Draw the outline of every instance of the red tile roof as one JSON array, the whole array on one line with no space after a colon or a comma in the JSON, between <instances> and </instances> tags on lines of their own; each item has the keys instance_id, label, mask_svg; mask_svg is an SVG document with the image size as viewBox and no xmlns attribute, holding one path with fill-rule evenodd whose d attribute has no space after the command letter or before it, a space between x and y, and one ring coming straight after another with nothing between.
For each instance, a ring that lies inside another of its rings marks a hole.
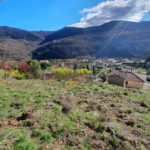
<instances>
[{"instance_id":1,"label":"red tile roof","mask_svg":"<svg viewBox=\"0 0 150 150\"><path fill-rule=\"evenodd\" d=\"M24 66L28 66L26 62L27 61L9 61L4 64L8 66L14 66L12 65L17 64L18 67Z\"/></svg>"},{"instance_id":2,"label":"red tile roof","mask_svg":"<svg viewBox=\"0 0 150 150\"><path fill-rule=\"evenodd\" d=\"M40 62L48 62L48 60L40 60Z\"/></svg>"}]
</instances>

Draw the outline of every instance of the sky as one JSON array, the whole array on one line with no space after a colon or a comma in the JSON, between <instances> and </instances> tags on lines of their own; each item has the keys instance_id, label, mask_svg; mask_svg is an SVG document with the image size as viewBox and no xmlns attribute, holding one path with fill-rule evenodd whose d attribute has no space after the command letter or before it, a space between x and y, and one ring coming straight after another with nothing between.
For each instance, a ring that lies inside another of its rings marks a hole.
<instances>
[{"instance_id":1,"label":"sky","mask_svg":"<svg viewBox=\"0 0 150 150\"><path fill-rule=\"evenodd\" d=\"M110 21L117 20L123 20L136 22L143 21L150 21L150 14L148 13L148 9L150 6L148 6L148 0L3 0L5 1L0 3L0 26L6 26L18 28L27 30L32 31L55 31L64 27L68 26L86 28L84 27L97 26L103 24Z\"/></svg>"}]
</instances>

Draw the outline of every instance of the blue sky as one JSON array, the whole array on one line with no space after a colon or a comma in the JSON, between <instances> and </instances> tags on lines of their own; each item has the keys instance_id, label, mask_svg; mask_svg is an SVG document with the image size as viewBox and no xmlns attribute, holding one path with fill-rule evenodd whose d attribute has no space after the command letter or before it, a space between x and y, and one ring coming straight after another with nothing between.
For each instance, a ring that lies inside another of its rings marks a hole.
<instances>
[{"instance_id":1,"label":"blue sky","mask_svg":"<svg viewBox=\"0 0 150 150\"><path fill-rule=\"evenodd\" d=\"M146 0L140 0L115 0L111 1L103 0L42 0L6 0L0 4L0 26L6 26L19 28L27 30L42 31L52 31L60 29L66 26L85 27L91 26L98 25L114 20L122 20L135 21L137 22L141 20L150 21L150 16L147 12L145 16L144 15L143 8L148 8Z\"/></svg>"}]
</instances>

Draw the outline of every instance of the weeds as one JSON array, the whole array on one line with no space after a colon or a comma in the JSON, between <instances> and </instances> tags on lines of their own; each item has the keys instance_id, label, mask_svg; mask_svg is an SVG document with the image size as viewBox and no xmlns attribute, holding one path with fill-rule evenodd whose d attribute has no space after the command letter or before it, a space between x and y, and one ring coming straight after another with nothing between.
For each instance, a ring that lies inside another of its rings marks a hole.
<instances>
[{"instance_id":1,"label":"weeds","mask_svg":"<svg viewBox=\"0 0 150 150\"><path fill-rule=\"evenodd\" d=\"M130 108L127 108L126 111L127 114L132 114L133 112L134 111Z\"/></svg>"}]
</instances>

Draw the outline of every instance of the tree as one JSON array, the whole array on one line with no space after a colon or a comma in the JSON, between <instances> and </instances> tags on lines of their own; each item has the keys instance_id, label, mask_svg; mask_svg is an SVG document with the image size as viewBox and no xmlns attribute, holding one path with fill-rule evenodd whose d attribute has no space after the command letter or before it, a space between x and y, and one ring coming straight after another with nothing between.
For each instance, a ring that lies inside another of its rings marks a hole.
<instances>
[{"instance_id":1,"label":"tree","mask_svg":"<svg viewBox=\"0 0 150 150\"><path fill-rule=\"evenodd\" d=\"M148 62L150 62L150 55L149 55L146 60L146 64Z\"/></svg>"},{"instance_id":2,"label":"tree","mask_svg":"<svg viewBox=\"0 0 150 150\"><path fill-rule=\"evenodd\" d=\"M12 66L14 70L18 70L18 68L17 64L15 64Z\"/></svg>"},{"instance_id":3,"label":"tree","mask_svg":"<svg viewBox=\"0 0 150 150\"><path fill-rule=\"evenodd\" d=\"M119 58L118 62L120 62L118 63L122 62L123 58L121 58L123 57Z\"/></svg>"},{"instance_id":4,"label":"tree","mask_svg":"<svg viewBox=\"0 0 150 150\"><path fill-rule=\"evenodd\" d=\"M147 62L146 65L146 66L147 71L150 67L150 62Z\"/></svg>"},{"instance_id":5,"label":"tree","mask_svg":"<svg viewBox=\"0 0 150 150\"><path fill-rule=\"evenodd\" d=\"M35 79L37 79L41 77L41 73L40 66L39 62L36 60L31 60L27 61L27 63L29 67L29 71L28 76L32 75Z\"/></svg>"},{"instance_id":6,"label":"tree","mask_svg":"<svg viewBox=\"0 0 150 150\"><path fill-rule=\"evenodd\" d=\"M77 68L77 64L75 62L74 67L75 72Z\"/></svg>"},{"instance_id":7,"label":"tree","mask_svg":"<svg viewBox=\"0 0 150 150\"><path fill-rule=\"evenodd\" d=\"M0 54L2 62L2 66L4 67L5 75L5 80L7 78L6 65L5 65L7 61L10 57L10 51L7 51L6 49L6 45L5 45L3 50L0 50Z\"/></svg>"},{"instance_id":8,"label":"tree","mask_svg":"<svg viewBox=\"0 0 150 150\"><path fill-rule=\"evenodd\" d=\"M93 74L95 75L96 74L95 67L94 65L93 67Z\"/></svg>"},{"instance_id":9,"label":"tree","mask_svg":"<svg viewBox=\"0 0 150 150\"><path fill-rule=\"evenodd\" d=\"M150 67L147 71L147 75L150 75Z\"/></svg>"},{"instance_id":10,"label":"tree","mask_svg":"<svg viewBox=\"0 0 150 150\"><path fill-rule=\"evenodd\" d=\"M135 62L133 63L133 67L138 68L138 64L139 63Z\"/></svg>"},{"instance_id":11,"label":"tree","mask_svg":"<svg viewBox=\"0 0 150 150\"><path fill-rule=\"evenodd\" d=\"M48 68L48 67L52 67L51 66L49 63L45 62L44 62L40 64L42 70L44 70Z\"/></svg>"},{"instance_id":12,"label":"tree","mask_svg":"<svg viewBox=\"0 0 150 150\"><path fill-rule=\"evenodd\" d=\"M89 65L87 65L87 70L89 70Z\"/></svg>"}]
</instances>

